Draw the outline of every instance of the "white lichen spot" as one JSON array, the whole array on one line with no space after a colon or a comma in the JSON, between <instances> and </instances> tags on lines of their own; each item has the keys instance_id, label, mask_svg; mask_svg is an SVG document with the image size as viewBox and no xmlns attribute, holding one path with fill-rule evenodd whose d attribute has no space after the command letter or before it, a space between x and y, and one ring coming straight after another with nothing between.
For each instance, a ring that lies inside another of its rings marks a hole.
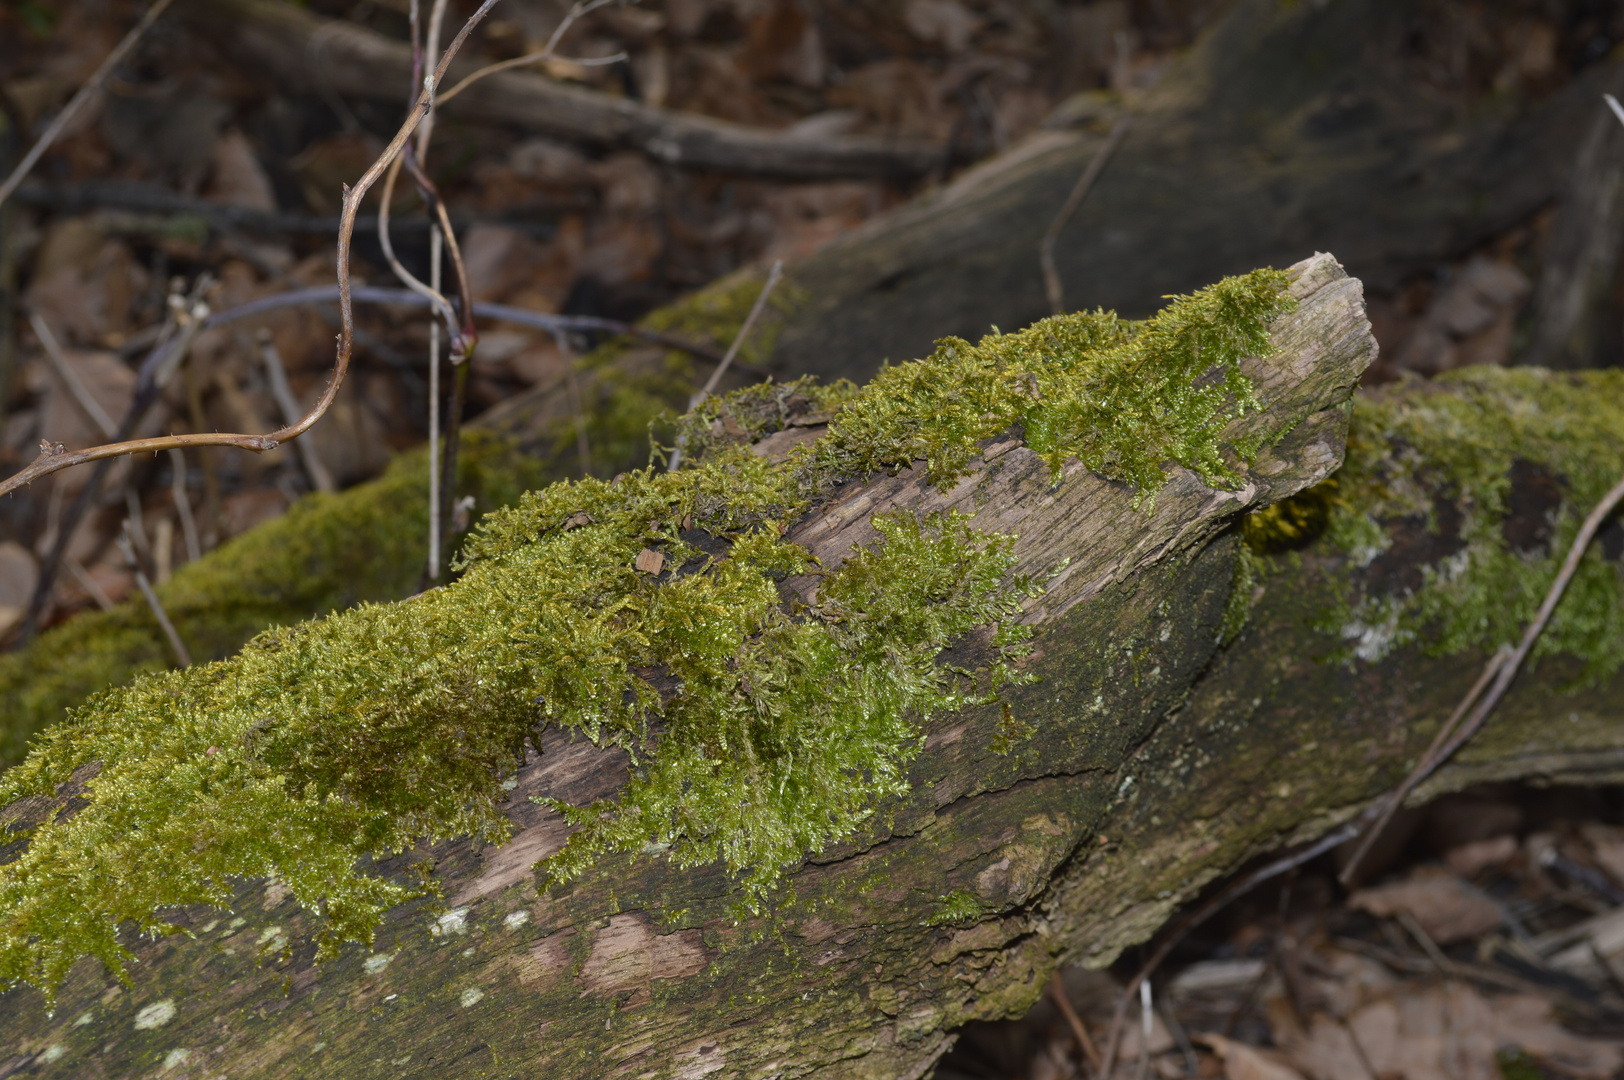
<instances>
[{"instance_id":1,"label":"white lichen spot","mask_svg":"<svg viewBox=\"0 0 1624 1080\"><path fill-rule=\"evenodd\" d=\"M289 894L290 890L283 882L273 877L266 881L263 904L264 910L269 911L280 905Z\"/></svg>"},{"instance_id":2,"label":"white lichen spot","mask_svg":"<svg viewBox=\"0 0 1624 1080\"><path fill-rule=\"evenodd\" d=\"M460 1003L462 1007L467 1008L477 1004L485 996L483 990L476 987L467 989L463 991L460 997Z\"/></svg>"},{"instance_id":3,"label":"white lichen spot","mask_svg":"<svg viewBox=\"0 0 1624 1080\"><path fill-rule=\"evenodd\" d=\"M257 938L256 945L263 947L268 945L270 950L275 951L283 948L288 944L289 939L280 926L272 926L264 929Z\"/></svg>"},{"instance_id":4,"label":"white lichen spot","mask_svg":"<svg viewBox=\"0 0 1624 1080\"><path fill-rule=\"evenodd\" d=\"M392 1001L398 998L398 994L394 993L386 996L383 1000L386 1002Z\"/></svg>"},{"instance_id":5,"label":"white lichen spot","mask_svg":"<svg viewBox=\"0 0 1624 1080\"><path fill-rule=\"evenodd\" d=\"M227 926L227 932L234 931L246 924L246 918L238 917L232 920Z\"/></svg>"},{"instance_id":6,"label":"white lichen spot","mask_svg":"<svg viewBox=\"0 0 1624 1080\"><path fill-rule=\"evenodd\" d=\"M165 1056L161 1071L166 1072L184 1063L192 1055L189 1048L176 1048L170 1050Z\"/></svg>"},{"instance_id":7,"label":"white lichen spot","mask_svg":"<svg viewBox=\"0 0 1624 1080\"><path fill-rule=\"evenodd\" d=\"M530 921L530 913L526 910L521 909L511 912L504 918L503 922L505 927L510 930L514 930Z\"/></svg>"},{"instance_id":8,"label":"white lichen spot","mask_svg":"<svg viewBox=\"0 0 1624 1080\"><path fill-rule=\"evenodd\" d=\"M79 1027L91 1023L94 1017L94 1009L84 1011L73 1023L72 1027Z\"/></svg>"},{"instance_id":9,"label":"white lichen spot","mask_svg":"<svg viewBox=\"0 0 1624 1080\"><path fill-rule=\"evenodd\" d=\"M62 1057L66 1052L64 1047L60 1044L53 1044L41 1053L39 1059L42 1062L48 1064L54 1062Z\"/></svg>"},{"instance_id":10,"label":"white lichen spot","mask_svg":"<svg viewBox=\"0 0 1624 1080\"><path fill-rule=\"evenodd\" d=\"M199 934L207 934L213 931L219 924L219 919L214 919L199 929Z\"/></svg>"},{"instance_id":11,"label":"white lichen spot","mask_svg":"<svg viewBox=\"0 0 1624 1080\"><path fill-rule=\"evenodd\" d=\"M470 957L474 954L475 950L472 945L464 950L461 954L464 958Z\"/></svg>"},{"instance_id":12,"label":"white lichen spot","mask_svg":"<svg viewBox=\"0 0 1624 1080\"><path fill-rule=\"evenodd\" d=\"M513 791L518 785L518 781L516 777L511 777L501 782L501 788L506 791Z\"/></svg>"},{"instance_id":13,"label":"white lichen spot","mask_svg":"<svg viewBox=\"0 0 1624 1080\"><path fill-rule=\"evenodd\" d=\"M319 1052L325 1048L327 1044L325 1040L321 1040L312 1047L312 1053Z\"/></svg>"},{"instance_id":14,"label":"white lichen spot","mask_svg":"<svg viewBox=\"0 0 1624 1080\"><path fill-rule=\"evenodd\" d=\"M176 1007L173 999L163 999L144 1007L137 1012L134 1019L135 1030L146 1030L158 1028L172 1020L176 1013Z\"/></svg>"},{"instance_id":15,"label":"white lichen spot","mask_svg":"<svg viewBox=\"0 0 1624 1080\"><path fill-rule=\"evenodd\" d=\"M378 953L370 956L364 961L363 968L367 974L375 975L386 969L392 960L395 954L388 954Z\"/></svg>"},{"instance_id":16,"label":"white lichen spot","mask_svg":"<svg viewBox=\"0 0 1624 1080\"><path fill-rule=\"evenodd\" d=\"M468 907L461 907L450 911L440 916L430 928L432 935L438 936L450 933L462 934L467 932L466 923Z\"/></svg>"},{"instance_id":17,"label":"white lichen spot","mask_svg":"<svg viewBox=\"0 0 1624 1080\"><path fill-rule=\"evenodd\" d=\"M1398 613L1395 609L1384 619L1374 624L1367 624L1355 618L1340 629L1344 639L1354 642L1353 653L1357 658L1368 663L1379 662L1393 649L1398 633Z\"/></svg>"}]
</instances>

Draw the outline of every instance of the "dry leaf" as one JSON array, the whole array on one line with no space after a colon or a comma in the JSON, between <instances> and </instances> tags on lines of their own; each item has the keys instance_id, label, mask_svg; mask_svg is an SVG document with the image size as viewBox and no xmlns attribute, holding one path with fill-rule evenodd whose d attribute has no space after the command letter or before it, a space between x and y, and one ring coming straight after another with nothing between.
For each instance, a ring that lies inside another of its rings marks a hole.
<instances>
[{"instance_id":1,"label":"dry leaf","mask_svg":"<svg viewBox=\"0 0 1624 1080\"><path fill-rule=\"evenodd\" d=\"M1495 902L1454 875L1421 868L1410 880L1359 890L1349 898L1347 907L1368 912L1379 917L1392 917L1401 911L1409 913L1427 934L1441 944L1474 937L1499 927L1504 919L1501 909Z\"/></svg>"},{"instance_id":2,"label":"dry leaf","mask_svg":"<svg viewBox=\"0 0 1624 1080\"><path fill-rule=\"evenodd\" d=\"M656 575L663 571L665 559L662 553L649 548L644 548L639 554L635 562L635 567L638 571Z\"/></svg>"},{"instance_id":3,"label":"dry leaf","mask_svg":"<svg viewBox=\"0 0 1624 1080\"><path fill-rule=\"evenodd\" d=\"M1518 841L1513 835L1504 835L1493 838L1467 843L1451 848L1443 857L1448 868L1461 876L1469 878L1485 870L1502 865L1515 855L1518 848Z\"/></svg>"},{"instance_id":4,"label":"dry leaf","mask_svg":"<svg viewBox=\"0 0 1624 1080\"><path fill-rule=\"evenodd\" d=\"M1193 1041L1209 1046L1223 1061L1225 1080L1303 1080L1301 1074L1260 1050L1217 1034L1193 1034Z\"/></svg>"}]
</instances>

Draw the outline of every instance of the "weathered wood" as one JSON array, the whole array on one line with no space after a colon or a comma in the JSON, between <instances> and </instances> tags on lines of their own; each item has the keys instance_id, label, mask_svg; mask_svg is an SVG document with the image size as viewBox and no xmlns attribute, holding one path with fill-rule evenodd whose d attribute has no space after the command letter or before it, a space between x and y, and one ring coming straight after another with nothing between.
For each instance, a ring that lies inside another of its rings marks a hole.
<instances>
[{"instance_id":1,"label":"weathered wood","mask_svg":"<svg viewBox=\"0 0 1624 1080\"><path fill-rule=\"evenodd\" d=\"M120 1076L168 1068L169 1077L516 1075L920 1077L966 1021L1018 1014L1062 959L1102 964L1149 935L1206 883L1263 850L1323 833L1395 782L1482 661L1401 648L1375 664L1326 663L1338 640L1313 626L1350 574L1350 559L1325 542L1277 559L1259 581L1246 631L1225 647L1219 642L1236 575L1237 516L1317 482L1339 464L1353 383L1373 352L1356 282L1323 256L1301 268L1301 309L1275 324L1279 355L1247 364L1265 408L1237 420L1229 434L1280 438L1248 468L1239 491L1215 491L1177 468L1150 512L1132 509L1132 491L1070 466L1058 484L1015 438L991 440L969 478L945 495L923 485L916 469L853 486L793 531L830 563L870 537L867 519L883 507L975 509L979 527L1018 531L1021 567L1041 573L1072 560L1028 614L1037 626L1036 683L1014 692L1015 712L1034 729L1005 756L992 751L999 718L990 708L944 718L931 727L910 797L865 836L808 860L772 919L732 922L733 885L716 867L677 872L658 856L612 859L569 887L539 893L529 866L565 839L561 819L527 801L532 793L582 802L615 792L627 776L624 758L546 731L508 803L519 835L500 850L453 844L434 853L451 912L397 911L372 954L358 948L319 968L303 938L309 923L276 882L243 883L234 922L200 910L180 915L198 937L141 945L132 991L109 990L93 964L78 966L52 1019L29 989L0 997L0 1074ZM1434 793L1484 778L1613 782L1624 775L1624 677L1568 695L1571 665L1549 660L1521 679L1483 737L1429 785ZM1375 571L1413 574L1446 551L1397 547Z\"/></svg>"},{"instance_id":2,"label":"weathered wood","mask_svg":"<svg viewBox=\"0 0 1624 1080\"><path fill-rule=\"evenodd\" d=\"M1341 0L1334 4L1283 4L1270 0L1238 0L1134 109L1133 127L1061 236L1055 256L1068 309L1103 307L1129 315L1149 315L1166 296L1263 265L1288 265L1308 250L1334 250L1351 272L1376 290L1392 291L1410 277L1462 257L1569 194L1573 163L1592 126L1607 119L1601 92L1624 93L1624 64L1612 59L1581 70L1572 82L1547 98L1515 99L1468 113L1415 75L1408 44L1429 35L1432 8L1404 0ZM1022 326L1049 313L1038 257L1040 239L1119 114L1118 105L1096 102L1059 111L1046 129L933 193L834 243L788 272L787 284L807 300L782 329L771 363L779 372L865 379L884 361L923 355L936 337L952 334L975 340L991 326ZM1606 224L1585 219L1586 205L1571 211L1581 233Z\"/></svg>"},{"instance_id":3,"label":"weathered wood","mask_svg":"<svg viewBox=\"0 0 1624 1080\"><path fill-rule=\"evenodd\" d=\"M1231 577L1235 517L1325 478L1338 466L1353 386L1374 353L1357 283L1323 255L1297 268L1301 309L1275 323L1276 356L1246 362L1263 408L1235 420L1225 436L1273 442L1245 472L1239 491L1216 491L1178 467L1150 510L1135 509L1133 491L1070 465L1057 484L1037 456L1011 437L990 441L972 474L946 495L924 484L919 467L852 487L791 531L830 565L873 536L869 518L884 508L975 510L978 527L1018 533L1020 568L1042 574L1071 559L1028 615L1039 631L1038 683L1017 694L1016 708L1037 730L1006 757L990 752L997 717L985 710L938 723L916 770L916 794L870 835L811 859L772 920L735 925L727 915L735 889L714 867L679 873L659 859L613 859L570 887L538 895L530 865L563 843L563 821L525 798L543 793L579 802L613 792L627 777L624 757L545 734L508 803L519 834L500 850L452 846L438 853L436 873L453 908L436 922L419 911L402 910L371 957L360 949L318 969L301 940L306 921L275 883L245 884L237 906L245 925L188 912L199 938L143 946L133 992L108 994L89 963L75 969L56 1019L47 1021L32 990L7 994L0 1033L15 1068L36 1065L111 1076L172 1061L176 1076L216 1074L346 1076L590 1071L599 1075L920 1075L950 1042L952 1027L972 1017L1001 1015L1028 1002L1068 941L1041 928L1051 922L1082 942L1102 941L1087 911L1043 911L1052 884L1112 805L1122 763L1180 700L1214 653ZM1126 880L1114 896L1131 902L1137 886Z\"/></svg>"},{"instance_id":4,"label":"weathered wood","mask_svg":"<svg viewBox=\"0 0 1624 1080\"><path fill-rule=\"evenodd\" d=\"M944 166L947 148L912 140L821 133L813 129L764 130L695 114L670 111L519 71L505 71L477 82L444 106L449 116L508 125L594 146L634 149L669 164L690 168L803 180L861 177L916 177ZM188 18L253 66L274 72L287 86L310 93L318 82L331 92L404 105L411 82L410 47L350 23L324 19L276 0L220 0L190 7ZM477 69L477 63L459 60L448 73L448 87Z\"/></svg>"}]
</instances>

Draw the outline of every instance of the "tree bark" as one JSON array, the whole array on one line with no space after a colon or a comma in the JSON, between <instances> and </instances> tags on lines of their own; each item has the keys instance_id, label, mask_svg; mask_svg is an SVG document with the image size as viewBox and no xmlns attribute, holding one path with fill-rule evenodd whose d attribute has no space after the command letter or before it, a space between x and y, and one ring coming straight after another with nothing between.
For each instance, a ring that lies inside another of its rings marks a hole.
<instances>
[{"instance_id":1,"label":"tree bark","mask_svg":"<svg viewBox=\"0 0 1624 1080\"><path fill-rule=\"evenodd\" d=\"M1320 662L1336 642L1310 624L1351 570L1349 560L1325 542L1278 560L1253 596L1246 632L1220 645L1239 546L1237 519L1326 478L1340 465L1354 384L1374 354L1358 283L1324 255L1297 267L1300 308L1275 323L1276 356L1246 363L1264 408L1236 420L1225 435L1269 441L1234 492L1211 489L1177 466L1150 510L1133 508L1133 492L1070 464L1058 483L1014 434L989 441L970 475L946 495L925 484L920 467L853 486L791 531L829 564L872 538L871 515L888 508L974 510L978 528L1018 533L1019 570L1043 574L1070 558L1027 615L1036 628L1035 683L1016 691L1012 705L1033 732L1005 756L993 752L997 710L977 709L932 723L912 793L867 835L808 859L772 917L735 924L728 912L738 893L717 867L678 871L657 857L613 858L569 887L538 891L531 863L557 849L568 832L558 816L527 801L535 793L580 802L613 794L627 778L625 757L544 731L508 804L518 835L500 850L453 843L437 851L435 873L451 909L440 917L414 906L395 912L372 952L357 948L318 968L303 938L307 920L275 882L244 882L230 923L209 910L181 913L197 937L138 945L133 989L118 991L87 961L74 970L53 1018L30 988L0 997L0 1073L197 1076L379 1077L504 1075L920 1077L966 1021L1018 1015L1061 961L1101 965L1150 935L1209 881L1274 846L1323 834L1395 782L1483 659L1400 649L1375 665ZM1550 661L1520 680L1483 737L1430 783L1423 796L1483 779L1600 782L1624 777L1624 678L1568 697L1554 694L1572 672ZM1416 573L1430 556L1420 547L1393 557Z\"/></svg>"}]
</instances>

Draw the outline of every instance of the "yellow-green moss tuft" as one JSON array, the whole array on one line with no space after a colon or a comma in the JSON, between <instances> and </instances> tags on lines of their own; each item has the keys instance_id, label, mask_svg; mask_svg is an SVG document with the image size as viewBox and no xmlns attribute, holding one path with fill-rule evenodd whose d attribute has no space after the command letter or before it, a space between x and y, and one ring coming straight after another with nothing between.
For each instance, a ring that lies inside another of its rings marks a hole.
<instances>
[{"instance_id":1,"label":"yellow-green moss tuft","mask_svg":"<svg viewBox=\"0 0 1624 1080\"><path fill-rule=\"evenodd\" d=\"M223 659L267 626L294 623L363 602L394 600L417 589L427 528L427 471L423 452L398 458L383 477L336 495L313 494L300 499L286 514L222 546L199 562L185 566L156 590L192 654L199 659ZM95 692L171 666L173 659L148 606L138 597L107 612L85 613L43 634L25 649L0 657L0 770L15 764L25 755L28 740ZM550 478L540 464L520 454L509 441L469 431L459 461L459 491L473 495L482 510L504 505Z\"/></svg>"}]
</instances>

